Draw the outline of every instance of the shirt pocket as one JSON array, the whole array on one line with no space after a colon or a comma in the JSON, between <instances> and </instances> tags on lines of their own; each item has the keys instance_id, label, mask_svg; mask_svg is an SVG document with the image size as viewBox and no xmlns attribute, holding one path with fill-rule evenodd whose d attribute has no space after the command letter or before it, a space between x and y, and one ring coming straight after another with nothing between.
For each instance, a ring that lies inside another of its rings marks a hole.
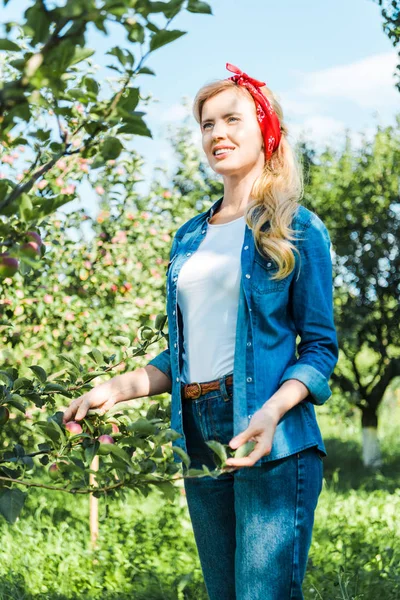
<instances>
[{"instance_id":1,"label":"shirt pocket","mask_svg":"<svg viewBox=\"0 0 400 600\"><path fill-rule=\"evenodd\" d=\"M256 251L254 259L252 282L252 288L257 291L263 293L284 291L286 287L288 278L277 280L271 279L278 271L278 267L272 259L261 257L257 251Z\"/></svg>"}]
</instances>

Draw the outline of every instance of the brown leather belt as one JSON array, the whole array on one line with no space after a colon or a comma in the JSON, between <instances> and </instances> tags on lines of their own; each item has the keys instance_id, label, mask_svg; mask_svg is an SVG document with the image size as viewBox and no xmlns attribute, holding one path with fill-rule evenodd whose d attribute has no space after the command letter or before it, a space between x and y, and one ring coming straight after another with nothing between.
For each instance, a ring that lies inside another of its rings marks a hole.
<instances>
[{"instance_id":1,"label":"brown leather belt","mask_svg":"<svg viewBox=\"0 0 400 600\"><path fill-rule=\"evenodd\" d=\"M191 400L198 399L202 395L207 393L207 392L220 389L219 379L217 379L212 381L203 383L197 383L197 382L186 384L182 387L182 399L187 400ZM233 375L228 375L225 379L225 383L228 385L233 384Z\"/></svg>"}]
</instances>

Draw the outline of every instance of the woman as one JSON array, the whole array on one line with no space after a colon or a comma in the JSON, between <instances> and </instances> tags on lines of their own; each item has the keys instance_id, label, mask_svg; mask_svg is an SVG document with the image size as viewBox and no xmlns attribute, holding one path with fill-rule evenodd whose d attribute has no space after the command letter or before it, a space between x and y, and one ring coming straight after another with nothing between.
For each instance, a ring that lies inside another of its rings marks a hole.
<instances>
[{"instance_id":1,"label":"woman","mask_svg":"<svg viewBox=\"0 0 400 600\"><path fill-rule=\"evenodd\" d=\"M192 218L176 231L167 272L167 310L169 329L169 348L151 360L146 367L114 378L72 402L63 419L82 418L89 408L99 407L103 413L121 400L172 391L172 427L182 435L174 444L189 454L192 468L215 468L214 455L206 442L214 439L235 449L248 441L257 442L248 457L227 459L228 468L216 478L208 476L184 479L187 501L209 600L276 600L303 599L302 586L311 539L314 513L322 486L324 447L313 406L323 404L330 396L329 380L338 359L338 346L333 314L330 238L325 225L316 214L297 203L303 192L301 167L287 140L287 131L279 101L266 86L228 63L227 68L236 75L202 86L194 101L194 115L201 128L203 148L211 168L223 177L224 195L209 210Z\"/></svg>"}]
</instances>

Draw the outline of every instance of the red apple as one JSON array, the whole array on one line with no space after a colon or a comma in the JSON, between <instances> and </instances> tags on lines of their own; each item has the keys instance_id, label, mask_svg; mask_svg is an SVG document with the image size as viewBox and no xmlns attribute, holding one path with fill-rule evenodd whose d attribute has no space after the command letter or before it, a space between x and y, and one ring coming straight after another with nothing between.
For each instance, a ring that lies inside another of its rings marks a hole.
<instances>
[{"instance_id":1,"label":"red apple","mask_svg":"<svg viewBox=\"0 0 400 600\"><path fill-rule=\"evenodd\" d=\"M58 479L60 475L60 471L59 466L55 463L51 464L48 471L51 478L51 479L56 480Z\"/></svg>"},{"instance_id":2,"label":"red apple","mask_svg":"<svg viewBox=\"0 0 400 600\"><path fill-rule=\"evenodd\" d=\"M19 266L19 262L16 258L12 257L7 253L2 253L4 254L0 254L0 279L3 279L7 277L12 277L17 271Z\"/></svg>"},{"instance_id":3,"label":"red apple","mask_svg":"<svg viewBox=\"0 0 400 600\"><path fill-rule=\"evenodd\" d=\"M30 241L32 241L36 243L40 247L43 243L43 242L40 236L37 232L31 231L30 231L26 233L25 236Z\"/></svg>"},{"instance_id":4,"label":"red apple","mask_svg":"<svg viewBox=\"0 0 400 600\"><path fill-rule=\"evenodd\" d=\"M81 426L78 422L74 421L69 422L65 424L65 429L72 435L74 435L79 434L83 432L83 430Z\"/></svg>"},{"instance_id":5,"label":"red apple","mask_svg":"<svg viewBox=\"0 0 400 600\"><path fill-rule=\"evenodd\" d=\"M112 431L112 433L119 433L119 428L115 423L111 423Z\"/></svg>"},{"instance_id":6,"label":"red apple","mask_svg":"<svg viewBox=\"0 0 400 600\"><path fill-rule=\"evenodd\" d=\"M40 247L38 243L34 241L32 241L22 244L20 249L23 255L24 255L30 258L34 258L38 256L40 256Z\"/></svg>"},{"instance_id":7,"label":"red apple","mask_svg":"<svg viewBox=\"0 0 400 600\"><path fill-rule=\"evenodd\" d=\"M113 438L106 434L102 434L98 439L100 446L98 452L101 455L106 455L110 453L112 445L115 443Z\"/></svg>"},{"instance_id":8,"label":"red apple","mask_svg":"<svg viewBox=\"0 0 400 600\"><path fill-rule=\"evenodd\" d=\"M8 408L5 406L0 406L0 426L2 426L6 424L9 419L10 414Z\"/></svg>"}]
</instances>

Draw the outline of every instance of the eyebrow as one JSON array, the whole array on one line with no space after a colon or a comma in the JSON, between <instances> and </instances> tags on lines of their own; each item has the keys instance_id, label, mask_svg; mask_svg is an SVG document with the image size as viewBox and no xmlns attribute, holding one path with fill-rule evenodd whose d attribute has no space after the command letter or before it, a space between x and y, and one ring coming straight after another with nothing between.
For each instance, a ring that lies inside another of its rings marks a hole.
<instances>
[{"instance_id":1,"label":"eyebrow","mask_svg":"<svg viewBox=\"0 0 400 600\"><path fill-rule=\"evenodd\" d=\"M223 116L224 119L230 116L237 115L242 115L242 113L241 113L237 111L233 112L227 113ZM202 121L201 123L202 127L205 123L215 121L212 119L206 119Z\"/></svg>"}]
</instances>

